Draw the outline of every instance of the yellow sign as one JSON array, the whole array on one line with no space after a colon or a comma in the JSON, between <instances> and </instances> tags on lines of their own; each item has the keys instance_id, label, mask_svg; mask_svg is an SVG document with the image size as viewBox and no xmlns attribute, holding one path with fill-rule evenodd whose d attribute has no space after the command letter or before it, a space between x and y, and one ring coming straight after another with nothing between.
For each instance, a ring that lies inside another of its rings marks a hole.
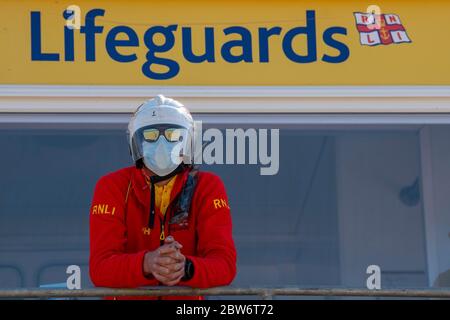
<instances>
[{"instance_id":1,"label":"yellow sign","mask_svg":"<svg viewBox=\"0 0 450 320\"><path fill-rule=\"evenodd\" d=\"M450 3L443 1L410 1L378 0L376 6L370 6L371 2L357 1L135 1L96 2L92 1L0 1L0 84L155 85L399 85L450 85L450 43L449 39Z\"/></svg>"}]
</instances>

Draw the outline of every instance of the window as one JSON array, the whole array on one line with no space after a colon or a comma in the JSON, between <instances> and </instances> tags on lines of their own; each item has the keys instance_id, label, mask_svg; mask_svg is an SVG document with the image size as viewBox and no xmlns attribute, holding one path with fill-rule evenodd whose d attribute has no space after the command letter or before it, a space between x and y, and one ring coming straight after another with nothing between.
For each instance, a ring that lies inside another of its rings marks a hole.
<instances>
[{"instance_id":1,"label":"window","mask_svg":"<svg viewBox=\"0 0 450 320\"><path fill-rule=\"evenodd\" d=\"M204 128L279 128L279 171L277 175L260 175L259 165L202 165L202 169L215 172L222 177L227 189L233 217L235 240L238 252L238 273L233 286L340 286L365 287L368 265L378 265L381 269L383 288L435 286L450 286L447 274L450 267L449 236L450 216L450 147L450 125L423 121L427 116L408 116L390 117L389 123L381 116L351 116L315 115L306 116L244 115L205 115L195 117L204 121ZM0 119L0 144L3 155L0 159L0 281L2 287L28 287L65 282L67 266L73 264L82 266L82 287L91 287L88 270L89 242L89 208L95 183L100 176L131 164L125 133L128 115L55 115L26 115Z\"/></svg>"}]
</instances>

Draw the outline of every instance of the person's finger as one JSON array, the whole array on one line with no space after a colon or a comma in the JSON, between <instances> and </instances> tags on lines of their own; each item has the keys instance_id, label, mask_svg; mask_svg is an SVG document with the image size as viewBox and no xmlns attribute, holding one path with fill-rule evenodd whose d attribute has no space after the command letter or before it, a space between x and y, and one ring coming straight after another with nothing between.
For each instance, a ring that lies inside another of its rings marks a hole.
<instances>
[{"instance_id":1,"label":"person's finger","mask_svg":"<svg viewBox=\"0 0 450 320\"><path fill-rule=\"evenodd\" d=\"M157 271L154 273L154 277L159 281L164 283L165 284L169 282L171 282L177 279L182 277L184 274L184 265L182 264L177 264L173 271L172 270L168 273L166 273L162 274L162 273Z\"/></svg>"},{"instance_id":2,"label":"person's finger","mask_svg":"<svg viewBox=\"0 0 450 320\"><path fill-rule=\"evenodd\" d=\"M168 267L157 264L156 264L154 269L154 273L157 273L163 276L167 276L171 274L172 272Z\"/></svg>"},{"instance_id":3,"label":"person's finger","mask_svg":"<svg viewBox=\"0 0 450 320\"><path fill-rule=\"evenodd\" d=\"M163 256L158 257L155 259L155 263L159 266L166 268L171 272L169 273L177 272L183 269L184 269L185 262L185 258L182 254L180 259L176 259L170 256ZM164 273L165 276L168 273Z\"/></svg>"},{"instance_id":4,"label":"person's finger","mask_svg":"<svg viewBox=\"0 0 450 320\"><path fill-rule=\"evenodd\" d=\"M174 240L173 236L167 236L169 237L165 238L164 242L165 244L169 244L173 242Z\"/></svg>"},{"instance_id":5,"label":"person's finger","mask_svg":"<svg viewBox=\"0 0 450 320\"><path fill-rule=\"evenodd\" d=\"M179 242L175 240L173 236L169 235L171 236L169 236L164 240L164 244L173 245L178 249L181 249L183 247Z\"/></svg>"},{"instance_id":6,"label":"person's finger","mask_svg":"<svg viewBox=\"0 0 450 320\"><path fill-rule=\"evenodd\" d=\"M168 281L164 282L163 283L168 286L173 286L177 284L181 281L183 275L180 275L180 276L173 280Z\"/></svg>"},{"instance_id":7,"label":"person's finger","mask_svg":"<svg viewBox=\"0 0 450 320\"><path fill-rule=\"evenodd\" d=\"M174 246L170 245L163 245L157 249L158 254L161 256L161 255L165 255L173 253L175 253L177 250Z\"/></svg>"},{"instance_id":8,"label":"person's finger","mask_svg":"<svg viewBox=\"0 0 450 320\"><path fill-rule=\"evenodd\" d=\"M185 263L180 263L175 266L176 268L176 270L172 272L173 275L176 276L174 275L179 275L183 276L185 271Z\"/></svg>"},{"instance_id":9,"label":"person's finger","mask_svg":"<svg viewBox=\"0 0 450 320\"><path fill-rule=\"evenodd\" d=\"M170 259L170 263L169 260L163 260L163 262L161 264L165 266L170 265L181 263L185 263L185 258L182 254L176 255L178 254L175 254L171 255L163 256L165 259L166 257ZM169 263L164 263L167 262Z\"/></svg>"},{"instance_id":10,"label":"person's finger","mask_svg":"<svg viewBox=\"0 0 450 320\"><path fill-rule=\"evenodd\" d=\"M166 286L174 286L179 283L180 279L178 279L176 280L164 283Z\"/></svg>"},{"instance_id":11,"label":"person's finger","mask_svg":"<svg viewBox=\"0 0 450 320\"><path fill-rule=\"evenodd\" d=\"M184 269L184 267L185 263L183 262L179 263L174 263L167 265L164 266L169 269L171 274L176 273L174 272L178 272L183 269Z\"/></svg>"},{"instance_id":12,"label":"person's finger","mask_svg":"<svg viewBox=\"0 0 450 320\"><path fill-rule=\"evenodd\" d=\"M172 264L170 268L172 272L179 272L183 270L185 266L185 262L179 262L181 263Z\"/></svg>"},{"instance_id":13,"label":"person's finger","mask_svg":"<svg viewBox=\"0 0 450 320\"><path fill-rule=\"evenodd\" d=\"M173 285L179 282L181 279L183 275L182 273L177 273L175 276L175 274L170 277L163 277L166 279L162 279L162 281L161 282L166 285Z\"/></svg>"},{"instance_id":14,"label":"person's finger","mask_svg":"<svg viewBox=\"0 0 450 320\"><path fill-rule=\"evenodd\" d=\"M172 255L163 255L165 256L160 256L155 259L155 262L159 265L161 265L166 267L170 265L175 264L179 262L179 260L173 257L175 256Z\"/></svg>"},{"instance_id":15,"label":"person's finger","mask_svg":"<svg viewBox=\"0 0 450 320\"><path fill-rule=\"evenodd\" d=\"M177 251L173 256L173 258L179 261L184 263L186 259L186 257L179 251Z\"/></svg>"},{"instance_id":16,"label":"person's finger","mask_svg":"<svg viewBox=\"0 0 450 320\"><path fill-rule=\"evenodd\" d=\"M169 278L164 276L157 273L154 273L153 275L155 279L164 284L168 283L169 282L173 281L174 280L170 279Z\"/></svg>"},{"instance_id":17,"label":"person's finger","mask_svg":"<svg viewBox=\"0 0 450 320\"><path fill-rule=\"evenodd\" d=\"M161 256L170 256L177 257L182 255L180 250L173 247L173 250L167 253L163 253L159 255Z\"/></svg>"},{"instance_id":18,"label":"person's finger","mask_svg":"<svg viewBox=\"0 0 450 320\"><path fill-rule=\"evenodd\" d=\"M179 250L183 248L183 246L178 242L174 240L174 241L167 244L168 245L175 248L175 249Z\"/></svg>"},{"instance_id":19,"label":"person's finger","mask_svg":"<svg viewBox=\"0 0 450 320\"><path fill-rule=\"evenodd\" d=\"M175 251L165 254L161 255L161 257L170 257L174 259L178 262L184 261L185 260L185 256L179 251L181 250L175 250Z\"/></svg>"},{"instance_id":20,"label":"person's finger","mask_svg":"<svg viewBox=\"0 0 450 320\"><path fill-rule=\"evenodd\" d=\"M171 257L178 260L181 259L182 254L179 249L173 248L174 249L169 251L163 250L165 251L158 256L162 257Z\"/></svg>"},{"instance_id":21,"label":"person's finger","mask_svg":"<svg viewBox=\"0 0 450 320\"><path fill-rule=\"evenodd\" d=\"M178 249L182 249L183 247L184 246L177 241L174 241L172 244Z\"/></svg>"},{"instance_id":22,"label":"person's finger","mask_svg":"<svg viewBox=\"0 0 450 320\"><path fill-rule=\"evenodd\" d=\"M179 278L180 278L179 274L175 275L171 275L170 277L164 277L167 279L162 283L166 284L170 282L172 282L178 279Z\"/></svg>"}]
</instances>

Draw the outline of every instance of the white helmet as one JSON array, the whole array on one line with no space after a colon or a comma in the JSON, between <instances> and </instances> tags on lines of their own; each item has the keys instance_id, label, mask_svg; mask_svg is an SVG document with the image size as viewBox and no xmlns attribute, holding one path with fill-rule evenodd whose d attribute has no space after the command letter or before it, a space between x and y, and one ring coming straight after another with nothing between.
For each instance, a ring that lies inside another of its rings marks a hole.
<instances>
[{"instance_id":1,"label":"white helmet","mask_svg":"<svg viewBox=\"0 0 450 320\"><path fill-rule=\"evenodd\" d=\"M136 164L141 158L148 167L144 157L144 145L149 144L144 136L148 131L156 128L157 135L157 139L150 144L155 145L156 140L163 138L158 132L164 128L180 128L179 139L176 141L170 141L171 148L176 146L177 154L181 161L187 164L192 164L192 148L194 121L189 111L178 101L159 95L154 98L147 101L140 105L130 120L128 127L128 140L133 160ZM163 176L169 174L168 169L160 170L149 167L156 175Z\"/></svg>"}]
</instances>

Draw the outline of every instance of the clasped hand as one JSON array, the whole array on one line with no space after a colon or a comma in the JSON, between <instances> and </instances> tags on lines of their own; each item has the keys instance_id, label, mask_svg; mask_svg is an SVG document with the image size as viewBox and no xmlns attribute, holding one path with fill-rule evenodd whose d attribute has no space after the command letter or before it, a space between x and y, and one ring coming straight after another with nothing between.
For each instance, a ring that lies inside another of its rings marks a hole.
<instances>
[{"instance_id":1,"label":"clasped hand","mask_svg":"<svg viewBox=\"0 0 450 320\"><path fill-rule=\"evenodd\" d=\"M182 245L171 236L168 236L165 240L164 244L154 251L150 251L145 254L143 266L144 273L147 275L151 275L160 282L168 286L173 286L177 284L185 274L185 269L184 271L186 257L181 252Z\"/></svg>"}]
</instances>

